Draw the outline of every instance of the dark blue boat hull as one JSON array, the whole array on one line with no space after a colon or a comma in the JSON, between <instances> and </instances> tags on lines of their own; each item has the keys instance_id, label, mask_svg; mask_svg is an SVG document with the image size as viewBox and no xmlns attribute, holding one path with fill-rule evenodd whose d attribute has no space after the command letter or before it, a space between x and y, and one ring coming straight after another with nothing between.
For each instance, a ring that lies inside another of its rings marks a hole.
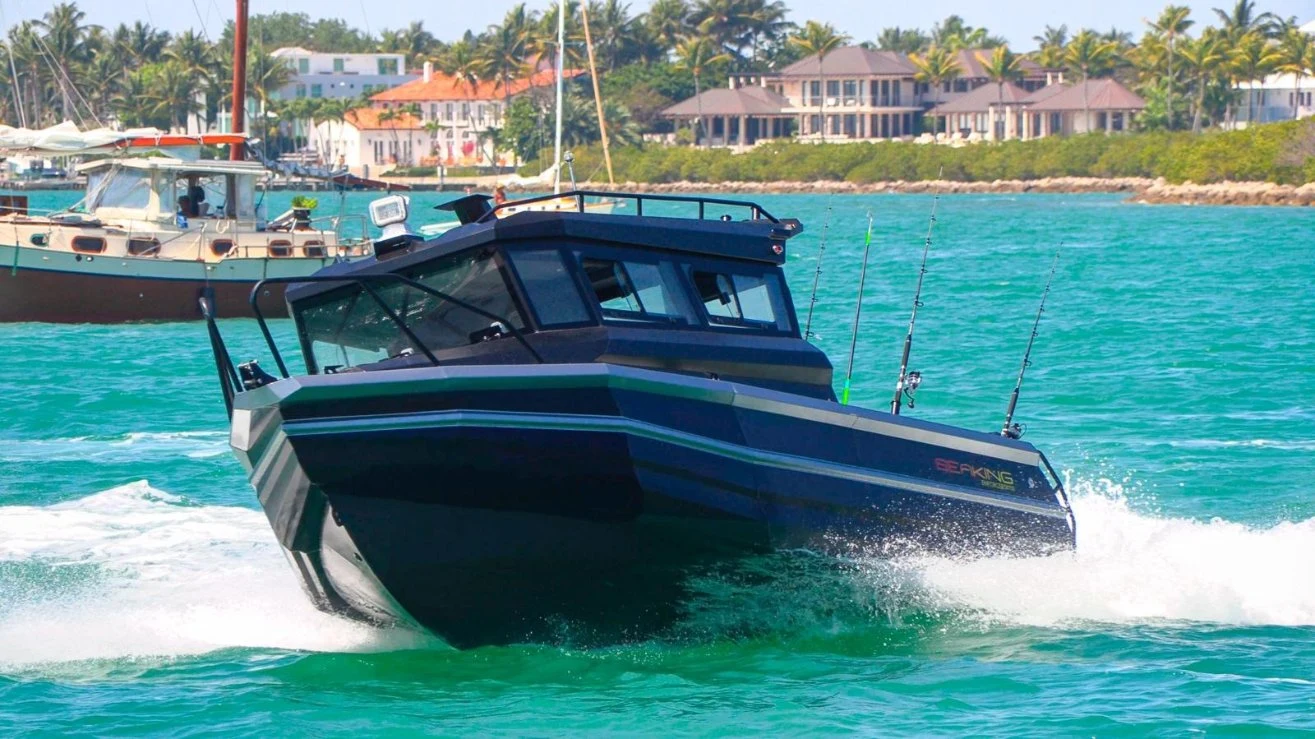
<instances>
[{"instance_id":1,"label":"dark blue boat hull","mask_svg":"<svg viewBox=\"0 0 1315 739\"><path fill-rule=\"evenodd\" d=\"M1072 518L1038 451L1025 443L719 381L591 363L530 369L511 367L438 368L288 379L242 395L232 437L282 544L291 554L311 595L323 607L376 619L414 621L458 646L551 638L565 626L607 639L648 634L680 615L686 577L705 568L782 547L896 553L915 547L953 553L1042 553L1073 546Z\"/></svg>"}]
</instances>

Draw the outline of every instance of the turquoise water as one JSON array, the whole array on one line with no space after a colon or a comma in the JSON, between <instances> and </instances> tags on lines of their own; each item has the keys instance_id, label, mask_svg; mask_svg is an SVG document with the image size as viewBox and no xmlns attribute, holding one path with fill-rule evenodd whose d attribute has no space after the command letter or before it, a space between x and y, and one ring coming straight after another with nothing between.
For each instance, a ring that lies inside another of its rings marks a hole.
<instances>
[{"instance_id":1,"label":"turquoise water","mask_svg":"<svg viewBox=\"0 0 1315 739\"><path fill-rule=\"evenodd\" d=\"M1072 489L1080 534L1077 552L1040 559L882 561L860 540L840 565L793 559L761 566L796 568L783 585L760 587L752 576L707 577L686 621L671 634L642 643L590 648L564 633L560 644L454 651L414 633L375 630L317 613L304 599L226 442L225 419L201 325L0 326L0 734L290 735L623 733L800 734L818 732L1061 735L1313 732L1315 727L1315 492L1310 473L1315 445L1315 210L1138 206L1107 196L959 196L942 198L912 365L926 376L913 415L985 429L999 428L1052 254L1063 241L1060 268L1019 410L1030 440L1045 449ZM824 215L832 213L815 327L820 345L844 368L867 208L877 218L853 391L856 404L884 408L894 381L931 200L930 196L764 196L770 211L803 219L810 231L790 243L789 275L796 302L805 311ZM228 320L223 327L237 357L262 356L254 322ZM415 205L436 204L442 196L420 193ZM40 196L52 206L72 199L60 193Z\"/></svg>"}]
</instances>

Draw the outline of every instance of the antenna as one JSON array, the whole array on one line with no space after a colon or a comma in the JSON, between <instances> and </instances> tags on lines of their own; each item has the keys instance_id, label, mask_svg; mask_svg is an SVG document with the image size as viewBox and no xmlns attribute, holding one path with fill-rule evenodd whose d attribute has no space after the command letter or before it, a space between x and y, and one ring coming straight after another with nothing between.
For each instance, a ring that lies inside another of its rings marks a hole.
<instances>
[{"instance_id":1,"label":"antenna","mask_svg":"<svg viewBox=\"0 0 1315 739\"><path fill-rule=\"evenodd\" d=\"M861 270L856 310L852 333L847 372L843 387L841 403L847 406L849 399L857 339L859 330L866 271L870 249L873 220L872 213L870 209L867 214L867 227L864 248L864 252Z\"/></svg>"},{"instance_id":2,"label":"antenna","mask_svg":"<svg viewBox=\"0 0 1315 739\"><path fill-rule=\"evenodd\" d=\"M923 306L920 295L927 268L927 259L932 243L932 231L937 219L936 215L939 198L939 192L933 197L933 205L924 242L924 246L907 335L904 343L898 381L891 404L891 413L899 416L904 397L908 397L908 406L914 408L914 394L920 385L922 377L920 372L907 370L910 357L918 309Z\"/></svg>"},{"instance_id":3,"label":"antenna","mask_svg":"<svg viewBox=\"0 0 1315 739\"><path fill-rule=\"evenodd\" d=\"M1003 436L1012 439L1017 439L1021 438L1026 429L1022 426L1012 422L1026 370L1031 365L1030 356L1036 338L1038 334L1039 325L1056 270L1059 256L1058 250L1052 261L1052 266L1040 302L1017 379L1015 387L1012 392L1001 432Z\"/></svg>"},{"instance_id":4,"label":"antenna","mask_svg":"<svg viewBox=\"0 0 1315 739\"><path fill-rule=\"evenodd\" d=\"M811 331L811 324L817 299L817 293L825 250L827 233L832 212L832 208L828 205L825 216L821 236L821 241L818 254L814 279L810 299L809 307L804 335L805 340L810 339L813 335Z\"/></svg>"}]
</instances>

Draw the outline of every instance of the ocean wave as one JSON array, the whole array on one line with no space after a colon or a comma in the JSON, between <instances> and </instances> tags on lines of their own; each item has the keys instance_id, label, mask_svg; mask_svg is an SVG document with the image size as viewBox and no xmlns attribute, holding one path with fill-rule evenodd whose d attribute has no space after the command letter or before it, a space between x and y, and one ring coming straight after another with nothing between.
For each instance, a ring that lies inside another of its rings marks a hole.
<instances>
[{"instance_id":1,"label":"ocean wave","mask_svg":"<svg viewBox=\"0 0 1315 739\"><path fill-rule=\"evenodd\" d=\"M421 646L425 638L411 632L378 629L319 612L306 599L260 511L235 507L194 505L141 481L68 502L43 507L7 506L0 518L0 592L17 593L0 604L0 666L143 657L189 655L236 647L341 652L391 650Z\"/></svg>"},{"instance_id":2,"label":"ocean wave","mask_svg":"<svg viewBox=\"0 0 1315 739\"><path fill-rule=\"evenodd\" d=\"M48 439L28 439L0 445L0 461L27 462L74 461L118 457L130 450L134 459L145 456L186 457L199 460L228 454L228 433L223 431L179 431L175 432L132 432L114 435L93 435Z\"/></svg>"}]
</instances>

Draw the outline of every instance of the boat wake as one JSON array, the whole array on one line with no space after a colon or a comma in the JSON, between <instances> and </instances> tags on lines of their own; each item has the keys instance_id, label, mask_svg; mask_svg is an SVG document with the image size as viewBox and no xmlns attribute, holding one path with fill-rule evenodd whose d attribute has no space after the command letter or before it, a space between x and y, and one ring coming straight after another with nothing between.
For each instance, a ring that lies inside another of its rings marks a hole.
<instances>
[{"instance_id":1,"label":"boat wake","mask_svg":"<svg viewBox=\"0 0 1315 739\"><path fill-rule=\"evenodd\" d=\"M1315 625L1315 582L1300 574L1315 568L1315 518L1258 528L1218 519L1204 521L1147 515L1133 510L1121 485L1109 479L1075 483L1072 500L1077 522L1077 550L1040 558L957 561L928 557L900 563L900 568L941 606L956 610L971 609L993 618L1026 625L1049 626L1093 622L1122 623L1161 620L1193 621L1235 625Z\"/></svg>"},{"instance_id":2,"label":"boat wake","mask_svg":"<svg viewBox=\"0 0 1315 739\"><path fill-rule=\"evenodd\" d=\"M1001 622L1048 627L1171 620L1248 625L1315 625L1315 582L1298 575L1315 567L1315 519L1258 529L1222 520L1199 521L1142 514L1130 506L1118 483L1099 481L1072 485L1079 528L1077 551L1038 558L997 558L967 561L928 557L895 560L858 556L841 562L803 553L788 553L731 575L708 576L699 581L683 635L723 637L762 632L753 623L770 620L770 632L825 629L829 620L844 628L946 612ZM383 630L320 613L305 597L260 512L246 508L198 505L138 482L65 503L41 507L7 506L0 520L0 669L46 663L198 654L225 648L266 648L333 652L386 651L434 646L436 641L403 629Z\"/></svg>"},{"instance_id":3,"label":"boat wake","mask_svg":"<svg viewBox=\"0 0 1315 739\"><path fill-rule=\"evenodd\" d=\"M43 507L6 506L0 523L0 667L53 662L199 654L219 649L241 647L344 652L403 649L422 645L426 640L410 631L376 629L319 612L310 605L278 547L262 512L245 508L200 505L152 488L144 480L72 501Z\"/></svg>"}]
</instances>

